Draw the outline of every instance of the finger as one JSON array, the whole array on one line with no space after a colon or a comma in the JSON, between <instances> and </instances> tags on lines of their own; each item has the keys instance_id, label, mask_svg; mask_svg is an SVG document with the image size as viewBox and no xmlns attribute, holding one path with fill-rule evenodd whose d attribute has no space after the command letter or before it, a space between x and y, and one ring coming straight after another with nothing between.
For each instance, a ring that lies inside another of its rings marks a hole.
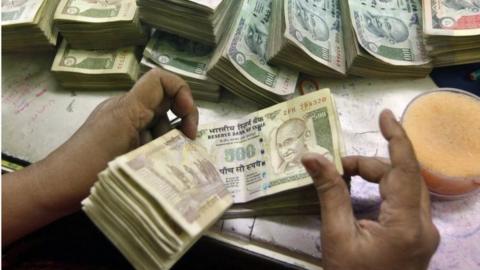
<instances>
[{"instance_id":1,"label":"finger","mask_svg":"<svg viewBox=\"0 0 480 270\"><path fill-rule=\"evenodd\" d=\"M352 235L354 228L354 217L349 194L345 183L340 175L335 168L334 164L321 155L312 153L307 153L302 158L302 162L308 172L312 178L319 197L322 221L322 235L335 235L333 236L343 235L347 237Z\"/></svg>"},{"instance_id":2,"label":"finger","mask_svg":"<svg viewBox=\"0 0 480 270\"><path fill-rule=\"evenodd\" d=\"M389 145L389 150L392 167L401 169L407 173L411 173L418 175L420 171L414 152L413 148L403 128L400 124L395 118L393 114L390 110L384 110L380 115L380 128L384 138L388 141ZM417 187L419 186L417 181L415 181Z\"/></svg>"},{"instance_id":3,"label":"finger","mask_svg":"<svg viewBox=\"0 0 480 270\"><path fill-rule=\"evenodd\" d=\"M359 175L364 179L371 182L379 183L382 178L388 173L391 168L390 164L382 158L376 157L352 156L342 157L342 163L344 170L344 174L348 177Z\"/></svg>"},{"instance_id":4,"label":"finger","mask_svg":"<svg viewBox=\"0 0 480 270\"><path fill-rule=\"evenodd\" d=\"M193 112L183 117L181 123L180 128L186 136L192 139L195 139L196 137L197 130L199 118L199 113L197 108L195 107Z\"/></svg>"},{"instance_id":5,"label":"finger","mask_svg":"<svg viewBox=\"0 0 480 270\"><path fill-rule=\"evenodd\" d=\"M158 119L154 124L153 128L152 129L152 134L154 138L158 138L172 129L169 119L167 115L162 115L158 117Z\"/></svg>"},{"instance_id":6,"label":"finger","mask_svg":"<svg viewBox=\"0 0 480 270\"><path fill-rule=\"evenodd\" d=\"M192 97L190 88L186 82L178 76L169 72L157 68L151 70L142 77L128 94L128 98L139 102L148 109L157 112L160 110L165 110L164 104L170 104L167 102L171 102L172 110L176 115L185 119L185 127L184 134L193 139L196 135L198 119L198 113Z\"/></svg>"},{"instance_id":7,"label":"finger","mask_svg":"<svg viewBox=\"0 0 480 270\"><path fill-rule=\"evenodd\" d=\"M128 98L137 100L143 104L147 109L154 110L158 107L163 100L168 97L173 98L180 92L184 91L191 92L191 91L187 83L180 77L174 74L156 67L143 75L128 94Z\"/></svg>"},{"instance_id":8,"label":"finger","mask_svg":"<svg viewBox=\"0 0 480 270\"><path fill-rule=\"evenodd\" d=\"M143 145L151 141L152 141L152 135L150 131L148 130L143 130L140 134L140 145Z\"/></svg>"},{"instance_id":9,"label":"finger","mask_svg":"<svg viewBox=\"0 0 480 270\"><path fill-rule=\"evenodd\" d=\"M194 102L191 92L190 88L187 83L179 77L171 73L167 72L165 76L162 76L162 83L165 87L165 92L167 96L171 98L172 105L171 106L172 112L177 116L182 118L182 125L181 129L186 136L195 140L198 123L198 110Z\"/></svg>"},{"instance_id":10,"label":"finger","mask_svg":"<svg viewBox=\"0 0 480 270\"><path fill-rule=\"evenodd\" d=\"M127 94L127 99L132 103L138 102L146 108L150 110L155 110L164 99L165 95L165 91L164 87L161 82L161 78L163 73L160 69L152 69L141 77L133 87Z\"/></svg>"},{"instance_id":11,"label":"finger","mask_svg":"<svg viewBox=\"0 0 480 270\"><path fill-rule=\"evenodd\" d=\"M424 217L425 217L429 220L431 220L431 208L430 195L427 187L423 179L422 178L421 185L421 205Z\"/></svg>"},{"instance_id":12,"label":"finger","mask_svg":"<svg viewBox=\"0 0 480 270\"><path fill-rule=\"evenodd\" d=\"M385 109L380 116L380 128L384 137L388 141L390 157L392 165L392 169L388 175L380 183L380 193L387 203L385 209L389 211L401 211L394 215L387 215L396 219L395 216L402 217L409 216L414 219L418 219L418 208L425 207L422 199L422 191L421 186L422 180L420 173L419 166L415 156L413 148L404 130L399 123L395 119L391 111Z\"/></svg>"}]
</instances>

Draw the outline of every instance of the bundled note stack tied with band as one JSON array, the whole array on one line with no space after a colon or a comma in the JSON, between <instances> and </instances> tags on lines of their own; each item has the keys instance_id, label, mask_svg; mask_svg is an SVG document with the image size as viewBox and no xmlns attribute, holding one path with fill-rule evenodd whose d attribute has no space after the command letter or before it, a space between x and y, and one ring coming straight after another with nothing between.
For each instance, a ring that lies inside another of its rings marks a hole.
<instances>
[{"instance_id":1,"label":"bundled note stack tied with band","mask_svg":"<svg viewBox=\"0 0 480 270\"><path fill-rule=\"evenodd\" d=\"M137 269L168 269L187 251L214 222L224 214L228 217L282 213L302 213L304 207L319 209L313 190L305 192L305 188L311 187L312 181L299 160L305 152L315 152L334 162L338 171L343 172L340 157L342 144L338 119L333 100L329 89L314 92L248 115L241 119L199 126L197 138L193 142L176 129L143 146L110 162L105 170L99 174L99 179L92 188L89 195L82 203L83 209L91 219ZM253 205L256 199L270 198L270 205ZM233 201L238 207L228 210ZM240 204L251 201L248 205Z\"/></svg>"},{"instance_id":2,"label":"bundled note stack tied with band","mask_svg":"<svg viewBox=\"0 0 480 270\"><path fill-rule=\"evenodd\" d=\"M137 0L142 21L158 29L168 32L213 46L218 43L221 37L228 27L232 20L232 15L238 8L240 1L236 0L142 0Z\"/></svg>"},{"instance_id":3,"label":"bundled note stack tied with band","mask_svg":"<svg viewBox=\"0 0 480 270\"><path fill-rule=\"evenodd\" d=\"M344 42L343 37L343 32L341 23L340 8L338 0L328 1L311 2L294 0L281 0L277 1L272 1L272 17L269 34L267 56L269 63L285 66L309 75L316 76L345 77L346 75Z\"/></svg>"},{"instance_id":4,"label":"bundled note stack tied with band","mask_svg":"<svg viewBox=\"0 0 480 270\"><path fill-rule=\"evenodd\" d=\"M2 1L1 19L2 39L2 51L9 51L24 52L33 51L53 50L57 42L58 33L53 26L53 16L59 0L25 0L23 1Z\"/></svg>"},{"instance_id":5,"label":"bundled note stack tied with band","mask_svg":"<svg viewBox=\"0 0 480 270\"><path fill-rule=\"evenodd\" d=\"M148 38L149 33L146 26L140 24L139 14L135 0L115 0L111 1L95 0L61 0L55 13L54 19L55 23L62 35L69 43L72 48L81 49L116 49L122 47L145 44Z\"/></svg>"},{"instance_id":6,"label":"bundled note stack tied with band","mask_svg":"<svg viewBox=\"0 0 480 270\"><path fill-rule=\"evenodd\" d=\"M423 0L423 10L424 32L427 49L433 61L433 65L437 67L480 62L480 1L476 0L468 1L436 0L437 1L427 0Z\"/></svg>"},{"instance_id":7,"label":"bundled note stack tied with band","mask_svg":"<svg viewBox=\"0 0 480 270\"><path fill-rule=\"evenodd\" d=\"M159 67L174 73L182 77L190 86L194 98L210 101L218 101L220 97L220 85L212 79L207 77L206 72L209 61L210 62L213 52L213 47L172 34L156 30L152 35L143 53L143 57L141 61L141 69L142 73L146 72L152 68Z\"/></svg>"},{"instance_id":8,"label":"bundled note stack tied with band","mask_svg":"<svg viewBox=\"0 0 480 270\"><path fill-rule=\"evenodd\" d=\"M207 74L229 90L237 95L250 100L264 107L288 100L293 96L299 72L283 67L272 66L267 63L266 54L268 34L271 16L271 0L249 0L247 1L241 1L241 8L238 9L232 24L228 31L223 37L216 49L208 68Z\"/></svg>"},{"instance_id":9,"label":"bundled note stack tied with band","mask_svg":"<svg viewBox=\"0 0 480 270\"><path fill-rule=\"evenodd\" d=\"M403 1L397 0L387 1L365 0L339 0L341 5L342 22L345 44L346 66L349 74L365 77L380 77L384 78L395 77L425 77L430 73L432 66L424 45L422 29L422 19L421 4L419 0L407 0Z\"/></svg>"},{"instance_id":10,"label":"bundled note stack tied with band","mask_svg":"<svg viewBox=\"0 0 480 270\"><path fill-rule=\"evenodd\" d=\"M118 49L108 50L87 50L73 49L64 39L56 55L51 70L61 86L67 89L80 90L126 90L130 89L138 78L140 69L138 61L135 55L135 47L126 47Z\"/></svg>"}]
</instances>

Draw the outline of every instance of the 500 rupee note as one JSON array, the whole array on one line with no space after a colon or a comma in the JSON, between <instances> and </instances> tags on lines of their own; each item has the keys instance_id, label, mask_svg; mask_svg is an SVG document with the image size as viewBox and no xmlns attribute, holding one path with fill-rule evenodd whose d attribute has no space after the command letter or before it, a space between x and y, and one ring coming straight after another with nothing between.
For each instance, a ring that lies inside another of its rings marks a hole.
<instances>
[{"instance_id":1,"label":"500 rupee note","mask_svg":"<svg viewBox=\"0 0 480 270\"><path fill-rule=\"evenodd\" d=\"M305 170L300 161L302 155L307 152L313 152L321 154L335 163L338 170L342 172L340 157L341 153L340 130L332 97L329 89L324 89L256 112L237 120L200 126L197 137L196 142L206 149L220 173L227 187L232 194L236 203L244 202L283 191L308 185L312 183L311 178Z\"/></svg>"}]
</instances>

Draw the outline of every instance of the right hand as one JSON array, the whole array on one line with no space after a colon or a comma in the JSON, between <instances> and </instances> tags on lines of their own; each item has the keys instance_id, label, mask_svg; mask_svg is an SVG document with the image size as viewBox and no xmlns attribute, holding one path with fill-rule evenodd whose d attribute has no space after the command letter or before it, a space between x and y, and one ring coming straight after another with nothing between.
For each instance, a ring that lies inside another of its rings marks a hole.
<instances>
[{"instance_id":1,"label":"right hand","mask_svg":"<svg viewBox=\"0 0 480 270\"><path fill-rule=\"evenodd\" d=\"M344 157L342 161L346 176L359 175L368 181L379 183L380 193L382 200L378 221L368 220L356 220L353 214L350 197L345 183L331 162L320 155L308 153L302 158L302 162L313 179L319 198L322 218L321 237L323 265L326 270L337 269L373 270L398 269L426 269L433 254L439 244L439 234L431 218L429 194L425 184L420 174L420 170L411 144L405 132L390 111L383 111L380 116L380 126L383 136L389 143L391 165L379 159L357 156Z\"/></svg>"}]
</instances>

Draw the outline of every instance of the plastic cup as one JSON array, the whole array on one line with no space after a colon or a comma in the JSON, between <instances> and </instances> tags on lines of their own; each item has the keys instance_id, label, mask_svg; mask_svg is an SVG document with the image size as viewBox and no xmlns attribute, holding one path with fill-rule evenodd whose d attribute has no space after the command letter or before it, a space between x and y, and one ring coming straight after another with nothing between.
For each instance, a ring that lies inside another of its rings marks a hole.
<instances>
[{"instance_id":1,"label":"plastic cup","mask_svg":"<svg viewBox=\"0 0 480 270\"><path fill-rule=\"evenodd\" d=\"M420 94L411 101L404 110L401 121L413 145L418 160L420 164L423 177L432 195L441 198L450 199L461 198L473 193L480 191L480 98L468 92L456 89L448 89L444 88Z\"/></svg>"}]
</instances>

